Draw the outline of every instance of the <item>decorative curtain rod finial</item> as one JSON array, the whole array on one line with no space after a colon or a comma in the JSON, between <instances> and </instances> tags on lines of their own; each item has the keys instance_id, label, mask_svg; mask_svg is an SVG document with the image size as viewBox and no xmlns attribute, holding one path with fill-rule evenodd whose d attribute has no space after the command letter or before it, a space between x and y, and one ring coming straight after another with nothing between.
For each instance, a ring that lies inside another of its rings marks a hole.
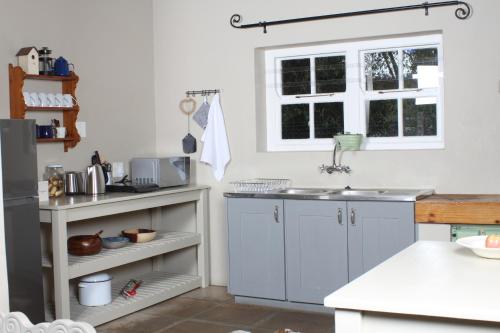
<instances>
[{"instance_id":1,"label":"decorative curtain rod finial","mask_svg":"<svg viewBox=\"0 0 500 333\"><path fill-rule=\"evenodd\" d=\"M241 22L241 16L238 14L233 14L230 19L230 25L234 28L241 28L241 25L236 25Z\"/></svg>"},{"instance_id":2,"label":"decorative curtain rod finial","mask_svg":"<svg viewBox=\"0 0 500 333\"><path fill-rule=\"evenodd\" d=\"M468 18L471 14L472 10L470 5L466 2L460 1L458 1L458 5L461 5L465 7L465 8L460 7L455 10L455 16L459 19L464 20Z\"/></svg>"}]
</instances>

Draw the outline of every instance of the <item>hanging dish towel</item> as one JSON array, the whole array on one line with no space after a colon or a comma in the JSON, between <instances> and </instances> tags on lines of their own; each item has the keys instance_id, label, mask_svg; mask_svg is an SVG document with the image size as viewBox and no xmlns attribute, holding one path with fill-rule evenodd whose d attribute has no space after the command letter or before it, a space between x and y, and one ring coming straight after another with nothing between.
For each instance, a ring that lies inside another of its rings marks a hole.
<instances>
[{"instance_id":1,"label":"hanging dish towel","mask_svg":"<svg viewBox=\"0 0 500 333\"><path fill-rule=\"evenodd\" d=\"M210 108L210 103L209 105L207 96L204 96L204 101L202 104L195 113L194 112L193 118L198 125L204 129L206 128L208 119L208 115Z\"/></svg>"},{"instance_id":2,"label":"hanging dish towel","mask_svg":"<svg viewBox=\"0 0 500 333\"><path fill-rule=\"evenodd\" d=\"M223 113L220 104L220 97L218 93L213 97L208 116L207 126L201 140L204 143L201 155L200 161L212 166L215 178L220 182L223 178L226 166L230 160L230 154Z\"/></svg>"}]
</instances>

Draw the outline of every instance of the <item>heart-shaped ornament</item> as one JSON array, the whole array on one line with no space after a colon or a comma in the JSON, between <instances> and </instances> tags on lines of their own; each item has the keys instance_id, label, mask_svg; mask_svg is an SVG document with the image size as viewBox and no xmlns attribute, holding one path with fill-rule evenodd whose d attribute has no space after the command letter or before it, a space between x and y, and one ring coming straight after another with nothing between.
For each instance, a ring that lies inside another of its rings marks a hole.
<instances>
[{"instance_id":1,"label":"heart-shaped ornament","mask_svg":"<svg viewBox=\"0 0 500 333\"><path fill-rule=\"evenodd\" d=\"M179 106L180 110L187 115L189 115L195 111L196 106L196 102L193 98L189 97L180 101Z\"/></svg>"}]
</instances>

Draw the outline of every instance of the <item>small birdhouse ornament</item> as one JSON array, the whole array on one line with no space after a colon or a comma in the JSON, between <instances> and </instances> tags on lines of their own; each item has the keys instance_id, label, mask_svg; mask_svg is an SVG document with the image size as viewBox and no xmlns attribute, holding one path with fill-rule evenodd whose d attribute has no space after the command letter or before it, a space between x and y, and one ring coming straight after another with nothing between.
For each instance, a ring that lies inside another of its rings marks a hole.
<instances>
[{"instance_id":1,"label":"small birdhouse ornament","mask_svg":"<svg viewBox=\"0 0 500 333\"><path fill-rule=\"evenodd\" d=\"M39 55L37 49L34 47L26 47L20 49L16 55L18 59L18 64L23 70L26 74L30 74L39 75Z\"/></svg>"}]
</instances>

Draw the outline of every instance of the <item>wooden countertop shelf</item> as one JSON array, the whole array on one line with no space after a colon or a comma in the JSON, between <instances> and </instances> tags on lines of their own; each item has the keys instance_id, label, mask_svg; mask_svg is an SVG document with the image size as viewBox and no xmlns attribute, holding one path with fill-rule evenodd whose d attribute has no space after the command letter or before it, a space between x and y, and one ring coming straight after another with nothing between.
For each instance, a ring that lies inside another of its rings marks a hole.
<instances>
[{"instance_id":1,"label":"wooden countertop shelf","mask_svg":"<svg viewBox=\"0 0 500 333\"><path fill-rule=\"evenodd\" d=\"M436 194L417 201L415 207L415 223L432 223L455 224L485 224L500 225L500 195L490 194Z\"/></svg>"}]
</instances>

